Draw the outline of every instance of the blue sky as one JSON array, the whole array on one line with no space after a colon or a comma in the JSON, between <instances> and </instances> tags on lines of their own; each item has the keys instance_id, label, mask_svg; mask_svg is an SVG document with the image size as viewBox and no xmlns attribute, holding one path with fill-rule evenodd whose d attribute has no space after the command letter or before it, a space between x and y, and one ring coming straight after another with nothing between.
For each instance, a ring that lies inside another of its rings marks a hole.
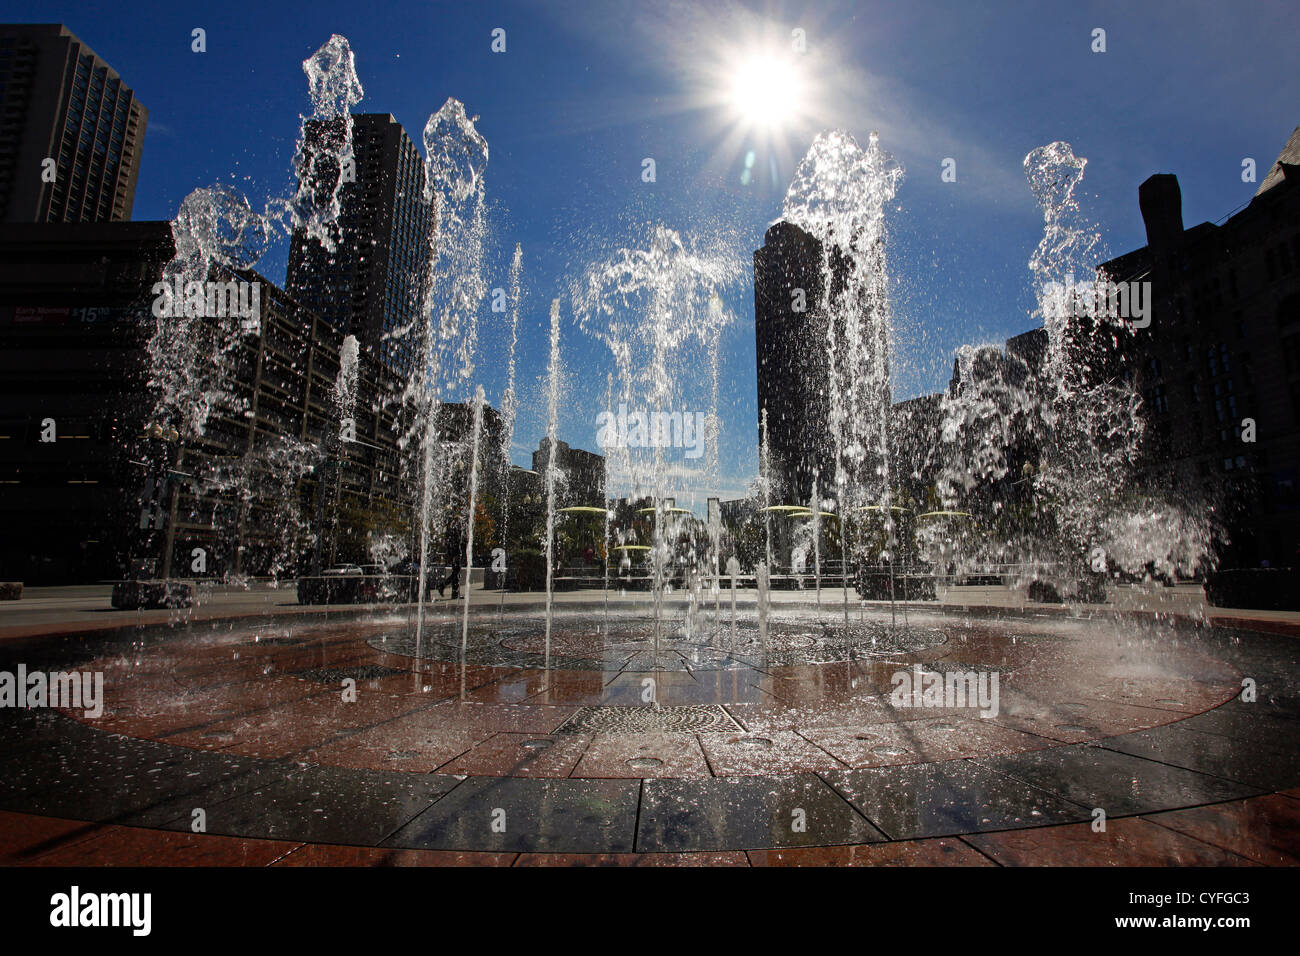
<instances>
[{"instance_id":1,"label":"blue sky","mask_svg":"<svg viewBox=\"0 0 1300 956\"><path fill-rule=\"evenodd\" d=\"M300 114L310 111L301 62L336 32L349 38L366 93L360 111L393 113L417 142L426 119L451 95L463 101L492 149L487 179L496 252L488 259L488 286L503 285L514 242L524 245L526 301L521 330L520 380L524 391L515 460L545 431L538 379L545 371L548 304L584 266L644 237L647 225L660 222L687 235L719 235L747 262L745 282L727 300L737 320L723 336L721 460L724 496L740 491L757 468L751 253L777 215L794 165L820 129L843 127L863 141L873 128L907 171L889 218L896 315L895 398L941 390L950 374L953 349L964 343L998 342L1033 326L1027 261L1041 234L1042 218L1024 183L1021 161L1032 148L1062 138L1089 160L1082 201L1114 255L1144 244L1136 187L1153 172L1176 172L1182 185L1185 224L1217 220L1248 200L1257 186L1241 182L1241 159L1256 158L1261 178L1300 119L1300 77L1293 65L1300 10L1293 2L1217 3L741 3L731 2L557 3L319 2L309 4L78 3L0 2L3 21L63 22L118 70L151 112L133 217L170 220L188 190L219 181L245 190L255 207L288 192ZM737 129L734 112L716 96L734 65L765 45L786 48L793 28L805 30L808 51L799 60L809 93L797 116L771 136ZM591 449L609 361L603 348L566 322L563 345L570 374L559 437ZM478 377L495 403L505 382L498 321L485 307ZM268 278L282 282L286 250L280 247L259 265ZM207 30L207 53L190 52L190 30ZM760 175L741 185L745 156L752 148ZM641 182L642 158L656 158L657 182ZM940 163L955 158L957 182L940 182ZM506 53L491 52L491 30L506 29ZM1106 30L1106 53L1089 49L1097 26Z\"/></svg>"}]
</instances>

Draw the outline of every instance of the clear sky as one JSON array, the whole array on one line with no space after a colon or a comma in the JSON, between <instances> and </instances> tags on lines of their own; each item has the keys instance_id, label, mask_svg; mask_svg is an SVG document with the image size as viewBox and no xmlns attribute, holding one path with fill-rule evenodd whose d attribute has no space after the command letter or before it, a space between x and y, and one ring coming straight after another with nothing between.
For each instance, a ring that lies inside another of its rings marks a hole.
<instances>
[{"instance_id":1,"label":"clear sky","mask_svg":"<svg viewBox=\"0 0 1300 956\"><path fill-rule=\"evenodd\" d=\"M864 141L873 128L907 170L889 219L896 316L895 399L940 390L950 375L953 349L964 343L999 342L1034 325L1027 263L1043 224L1024 181L1022 159L1034 147L1063 138L1088 160L1083 210L1098 222L1111 255L1144 244L1136 187L1153 172L1176 172L1182 185L1185 224L1218 220L1249 199L1257 185L1241 182L1242 159L1255 158L1261 178L1300 119L1300 72L1294 67L1300 8L1293 0L1273 2L900 2L894 3L584 2L183 2L4 2L0 21L64 22L123 75L150 112L134 219L172 219L181 199L194 187L229 182L246 191L255 208L289 191L300 114L311 112L301 62L336 32L350 40L366 95L358 110L393 113L417 142L427 117L451 95L463 101L491 146L487 180L495 248L487 264L488 287L503 286L514 242L523 244L525 299L520 361L523 400L514 458L522 463L545 429L539 379L545 372L548 303L588 264L645 239L648 224L662 223L687 235L721 235L746 261L779 211L794 166L819 130L840 127ZM724 497L740 491L756 470L755 367L751 270L727 302L737 319L723 336L721 461ZM563 338L570 379L559 436L577 447L595 448L595 416L603 401L607 353L568 321ZM790 102L748 103L768 124L747 123L732 94L739 78L761 85L768 64L792 55L802 92ZM505 383L499 322L485 307L478 378L495 404ZM278 248L258 266L272 281L283 282L286 249ZM193 28L207 30L207 53L191 53ZM656 159L657 182L641 182L643 158ZM506 30L506 53L491 52L492 30ZM941 182L943 159L956 159L956 182ZM1094 28L1106 30L1106 53L1092 53ZM793 29L804 30L806 52L791 54ZM753 173L742 183L746 155L753 151Z\"/></svg>"}]
</instances>

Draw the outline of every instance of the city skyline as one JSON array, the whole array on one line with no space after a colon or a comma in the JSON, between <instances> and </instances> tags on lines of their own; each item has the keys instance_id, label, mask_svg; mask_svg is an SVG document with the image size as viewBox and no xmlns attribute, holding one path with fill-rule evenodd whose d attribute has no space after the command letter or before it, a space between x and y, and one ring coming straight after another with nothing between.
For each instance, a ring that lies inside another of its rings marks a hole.
<instances>
[{"instance_id":1,"label":"city skyline","mask_svg":"<svg viewBox=\"0 0 1300 956\"><path fill-rule=\"evenodd\" d=\"M1294 0L979 4L772 0L576 0L290 6L1 2L0 39L0 863L23 875L11 906L18 927L100 927L182 941L205 929L191 902L278 867L420 868L560 866L891 867L883 900L908 928L934 907L896 867L933 868L922 889L969 885L966 866L1043 868L1028 892L982 908L1001 917L1022 910L1078 928L1250 929L1285 895L1221 882L1223 866L1282 872L1300 856L1300 129ZM338 942L337 920L302 920L288 868L272 893L220 908L215 924ZM388 913L402 889L366 878L355 901ZM1136 885L1157 865L1175 891Z\"/></svg>"},{"instance_id":2,"label":"city skyline","mask_svg":"<svg viewBox=\"0 0 1300 956\"><path fill-rule=\"evenodd\" d=\"M1206 7L1179 22L1183 37L1162 36L1158 14L1095 5L1047 25L1017 20L1009 32L993 21L957 39L962 11L946 9L925 42L953 55L950 66L923 78L899 64L893 94L866 96L849 88L865 76L878 94L891 59L867 53L918 28L908 15L875 7L855 13L824 6L718 10L679 3L661 14L624 7L626 39L612 28L620 8L573 6L549 15L528 9L398 11L364 19L347 7L326 5L288 23L276 14L264 36L234 29L238 5L204 27L160 8L137 40L112 36L93 9L57 16L122 74L152 113L134 218L169 220L188 191L217 181L236 185L257 205L292 185L291 158L307 100L299 62L333 31L349 36L366 95L355 112L392 113L413 138L447 95L463 99L493 149L487 173L493 242L484 274L489 288L503 286L514 241L523 244L525 297L520 332L520 423L512 459L523 462L544 428L538 382L544 374L546 310L586 265L639 240L655 222L701 238L723 237L729 252L748 259L780 212L781 197L813 134L840 125L863 142L873 128L907 170L897 200L887 211L895 327L894 400L942 391L958 345L998 342L1037 326L1026 260L1041 231L1041 218L1017 165L1024 152L1053 138L1068 138L1089 161L1082 211L1100 225L1108 258L1143 245L1136 185L1157 170L1180 175L1188 224L1221 218L1257 188L1242 181L1240 156L1254 158L1261 180L1296 119L1285 114L1289 77L1228 109L1237 75L1223 65L1227 86L1215 86L1178 56L1213 33ZM722 334L720 466L724 495L740 495L757 471L752 275L726 297L736 322ZM1011 81L995 52L1034 37L1025 51L1041 59L1052 44L1075 66L1005 116L995 106L953 111L930 85L967 97L957 79L972 67L969 45L988 49L979 74L996 88ZM1202 83L1198 121L1171 115L1138 130L1143 103L1126 103L1124 122L1114 130L1069 95L1071 89L1111 90L1153 70L1183 77L1186 97ZM777 128L754 123L731 85L748 81L747 56L780 53L801 30L807 51L798 55L802 90ZM608 352L579 332L566 313L564 355L572 367L591 371L573 378L558 437L594 451ZM441 71L411 84L412 44L440 27ZM1277 42L1267 20L1284 12L1266 5L1222 49L1252 38L1257 62ZM281 285L290 252L285 241L269 250L258 269ZM496 406L505 386L500 368L480 360L475 373ZM502 331L485 302L480 357L493 355ZM150 78L180 67L195 81L182 89ZM910 121L902 105L928 95L930 119ZM559 62L611 78L595 85L553 68ZM1210 149L1190 145L1198 122L1218 130ZM1108 23L1106 53L1091 52L1093 23ZM258 63L248 72L214 67L232 56ZM656 182L641 182L643 153L657 159ZM191 51L190 31L205 29L206 53ZM293 44L262 48L278 31L291 33ZM956 182L943 182L941 163L955 158ZM493 29L505 29L505 52L493 53ZM225 96L203 93L218 72ZM238 115L239 103L253 100L266 108ZM21 19L40 20L40 10L23 9ZM874 64L838 72L837 63Z\"/></svg>"}]
</instances>

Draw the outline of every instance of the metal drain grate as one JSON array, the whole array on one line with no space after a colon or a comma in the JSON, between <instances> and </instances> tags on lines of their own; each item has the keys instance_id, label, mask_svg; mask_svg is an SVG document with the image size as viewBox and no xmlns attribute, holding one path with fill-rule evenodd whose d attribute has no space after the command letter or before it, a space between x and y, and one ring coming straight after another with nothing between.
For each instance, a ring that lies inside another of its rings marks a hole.
<instances>
[{"instance_id":1,"label":"metal drain grate","mask_svg":"<svg viewBox=\"0 0 1300 956\"><path fill-rule=\"evenodd\" d=\"M295 672L296 676L315 682L326 684L337 684L350 678L359 682L406 674L410 672L380 665L370 664L350 667L309 669Z\"/></svg>"},{"instance_id":2,"label":"metal drain grate","mask_svg":"<svg viewBox=\"0 0 1300 956\"><path fill-rule=\"evenodd\" d=\"M737 731L741 729L719 705L685 705L665 707L644 706L632 707L581 707L555 733L633 734L637 733L719 731Z\"/></svg>"}]
</instances>

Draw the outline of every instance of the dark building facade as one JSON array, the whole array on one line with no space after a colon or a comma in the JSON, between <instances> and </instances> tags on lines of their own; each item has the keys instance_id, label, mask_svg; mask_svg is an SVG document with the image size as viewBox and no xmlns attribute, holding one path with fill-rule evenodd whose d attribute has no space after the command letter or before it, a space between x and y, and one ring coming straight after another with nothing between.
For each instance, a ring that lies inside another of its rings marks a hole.
<instances>
[{"instance_id":1,"label":"dark building facade","mask_svg":"<svg viewBox=\"0 0 1300 956\"><path fill-rule=\"evenodd\" d=\"M602 507L607 505L605 486L605 458L597 453L570 447L567 443L557 440L555 444L557 465L563 478L557 488L557 507L587 506ZM543 492L545 488L545 477L550 457L550 438L544 437L540 440L538 449L532 453L532 470L541 477Z\"/></svg>"},{"instance_id":2,"label":"dark building facade","mask_svg":"<svg viewBox=\"0 0 1300 956\"><path fill-rule=\"evenodd\" d=\"M808 502L815 482L820 489L832 487L836 479L836 428L845 447L859 446L842 461L847 483L873 500L885 493L877 478L885 472L886 436L891 403L887 321L870 288L854 288L854 283L871 280L853 275L858 257L833 246L828 255L821 241L797 225L781 220L766 230L764 247L754 253L755 322L760 444L766 435L774 500ZM834 421L835 408L845 415L842 422Z\"/></svg>"},{"instance_id":3,"label":"dark building facade","mask_svg":"<svg viewBox=\"0 0 1300 956\"><path fill-rule=\"evenodd\" d=\"M1168 173L1151 176L1138 190L1148 245L1100 265L1113 282L1150 281L1153 302L1150 327L1135 330L1128 363L1142 393L1149 428L1145 468L1172 487L1195 487L1217 506L1227 526L1227 541L1219 556L1219 567L1283 566L1296 564L1300 533L1300 244L1300 131L1298 127L1244 209L1219 224L1204 223L1184 229L1178 180Z\"/></svg>"},{"instance_id":4,"label":"dark building facade","mask_svg":"<svg viewBox=\"0 0 1300 956\"><path fill-rule=\"evenodd\" d=\"M335 397L343 333L308 311L260 275L214 271L211 280L261 283L259 327L226 355L218 384L233 400L213 410L202 435L181 435L154 421L147 345L154 327L151 289L175 251L167 222L0 225L0 524L6 531L0 551L0 578L38 583L72 583L122 577L141 558L150 560L152 573L199 577L293 573L314 554L312 542L319 534L323 563L364 560L370 534L410 535L411 516L402 479L404 464L395 442L397 409L384 399L401 388L377 359L361 355L354 419L355 441L332 443L325 439L340 429ZM316 508L318 496L328 490L329 509ZM202 571L194 566L194 548L203 549Z\"/></svg>"},{"instance_id":5,"label":"dark building facade","mask_svg":"<svg viewBox=\"0 0 1300 956\"><path fill-rule=\"evenodd\" d=\"M510 464L503 444L505 425L498 411L484 402L478 436L476 502L498 520L506 492ZM474 405L470 403L441 403L437 412L437 432L444 451L442 458L454 479L450 487L451 500L458 506L468 501L469 472L473 464L474 446Z\"/></svg>"},{"instance_id":6,"label":"dark building facade","mask_svg":"<svg viewBox=\"0 0 1300 956\"><path fill-rule=\"evenodd\" d=\"M775 500L804 502L810 497L815 473L820 475L823 486L834 473L834 445L829 426L830 406L827 392L830 370L827 348L827 320L821 305L824 296L822 243L796 225L781 220L766 230L764 247L754 252L755 317L760 450L766 439Z\"/></svg>"},{"instance_id":7,"label":"dark building facade","mask_svg":"<svg viewBox=\"0 0 1300 956\"><path fill-rule=\"evenodd\" d=\"M148 405L143 395L145 344L150 332L140 317L149 313L142 298L173 254L170 224L161 221L101 224L0 225L0 526L5 529L0 550L0 577L40 584L95 580L117 575L128 548L127 532L135 523L140 479L131 463Z\"/></svg>"},{"instance_id":8,"label":"dark building facade","mask_svg":"<svg viewBox=\"0 0 1300 956\"><path fill-rule=\"evenodd\" d=\"M0 222L97 222L130 220L147 122L147 111L117 73L64 26L35 23L31 25L0 25Z\"/></svg>"},{"instance_id":9,"label":"dark building facade","mask_svg":"<svg viewBox=\"0 0 1300 956\"><path fill-rule=\"evenodd\" d=\"M416 146L391 114L356 114L351 117L355 176L350 178L335 167L321 169L312 160L313 144L338 134L338 121L308 122L304 130L307 174L329 178L342 175L338 238L333 252L298 228L292 238L286 286L289 295L339 330L356 335L365 351L373 351L389 367L404 373L414 368L420 341L416 331L393 339L384 335L409 326L416 330L424 307L433 219L432 203L425 197L426 169Z\"/></svg>"}]
</instances>

